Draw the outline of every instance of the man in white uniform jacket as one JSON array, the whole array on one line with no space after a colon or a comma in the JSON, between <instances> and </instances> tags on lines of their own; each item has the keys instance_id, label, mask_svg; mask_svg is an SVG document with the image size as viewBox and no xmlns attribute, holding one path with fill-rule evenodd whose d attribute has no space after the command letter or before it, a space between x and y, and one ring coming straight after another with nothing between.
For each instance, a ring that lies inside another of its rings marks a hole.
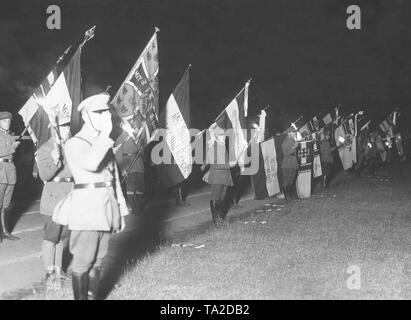
<instances>
[{"instance_id":1,"label":"man in white uniform jacket","mask_svg":"<svg viewBox=\"0 0 411 320\"><path fill-rule=\"evenodd\" d=\"M64 149L68 165L72 173L75 182L70 203L70 212L68 216L68 226L71 231L70 244L70 250L73 255L72 272L72 280L74 299L78 300L97 299L97 292L103 258L107 255L110 233L121 231L125 227L124 216L129 214L121 188L118 172L112 150L114 142L109 136L112 130L112 122L108 104L109 100L109 94L98 94L85 99L79 104L78 109L81 113L84 124L82 128L76 135L66 142Z\"/></svg>"}]
</instances>

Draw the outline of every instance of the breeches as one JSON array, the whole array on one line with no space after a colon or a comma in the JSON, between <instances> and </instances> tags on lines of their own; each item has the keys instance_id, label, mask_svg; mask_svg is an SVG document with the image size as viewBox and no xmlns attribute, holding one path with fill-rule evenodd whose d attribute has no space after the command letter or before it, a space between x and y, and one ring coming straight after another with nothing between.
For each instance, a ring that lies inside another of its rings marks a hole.
<instances>
[{"instance_id":1,"label":"breeches","mask_svg":"<svg viewBox=\"0 0 411 320\"><path fill-rule=\"evenodd\" d=\"M282 171L283 185L284 187L288 187L292 185L294 182L297 175L297 169L291 168L283 168Z\"/></svg>"},{"instance_id":2,"label":"breeches","mask_svg":"<svg viewBox=\"0 0 411 320\"><path fill-rule=\"evenodd\" d=\"M78 231L72 230L70 237L70 251L73 255L72 272L77 274L88 272L93 267L101 267L102 262L108 251L109 240L111 233L106 231Z\"/></svg>"},{"instance_id":3,"label":"breeches","mask_svg":"<svg viewBox=\"0 0 411 320\"><path fill-rule=\"evenodd\" d=\"M328 162L321 162L322 169L322 173L324 177L325 176L329 177L331 175L332 167L332 163Z\"/></svg>"},{"instance_id":4,"label":"breeches","mask_svg":"<svg viewBox=\"0 0 411 320\"><path fill-rule=\"evenodd\" d=\"M226 185L216 184L212 184L211 187L211 199L214 200L224 200L225 198L227 187Z\"/></svg>"},{"instance_id":5,"label":"breeches","mask_svg":"<svg viewBox=\"0 0 411 320\"><path fill-rule=\"evenodd\" d=\"M14 189L15 186L10 184L8 184L0 183L0 207L3 208L7 208L10 204Z\"/></svg>"},{"instance_id":6,"label":"breeches","mask_svg":"<svg viewBox=\"0 0 411 320\"><path fill-rule=\"evenodd\" d=\"M44 239L53 243L56 244L67 239L69 235L69 231L67 226L65 226L55 223L50 216L44 227Z\"/></svg>"}]
</instances>

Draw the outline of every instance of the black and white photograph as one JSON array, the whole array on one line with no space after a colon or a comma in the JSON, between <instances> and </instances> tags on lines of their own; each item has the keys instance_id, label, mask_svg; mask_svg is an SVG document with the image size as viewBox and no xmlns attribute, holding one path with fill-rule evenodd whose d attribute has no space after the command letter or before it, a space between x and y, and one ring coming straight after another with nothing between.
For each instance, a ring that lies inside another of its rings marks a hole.
<instances>
[{"instance_id":1,"label":"black and white photograph","mask_svg":"<svg viewBox=\"0 0 411 320\"><path fill-rule=\"evenodd\" d=\"M206 318L214 316L259 317L252 301L293 300L411 300L411 0L0 0L0 300L156 300L148 312L161 317Z\"/></svg>"}]
</instances>

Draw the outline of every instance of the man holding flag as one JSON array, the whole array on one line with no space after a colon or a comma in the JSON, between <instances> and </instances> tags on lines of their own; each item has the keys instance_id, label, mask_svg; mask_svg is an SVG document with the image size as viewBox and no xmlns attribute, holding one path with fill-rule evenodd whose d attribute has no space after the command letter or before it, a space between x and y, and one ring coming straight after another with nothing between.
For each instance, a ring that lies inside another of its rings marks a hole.
<instances>
[{"instance_id":1,"label":"man holding flag","mask_svg":"<svg viewBox=\"0 0 411 320\"><path fill-rule=\"evenodd\" d=\"M299 166L298 164L296 151L298 144L295 139L295 133L293 127L287 128L287 134L284 139L282 143L282 150L283 156L281 165L282 171L283 191L286 199L292 199L294 192L294 185L296 178Z\"/></svg>"},{"instance_id":2,"label":"man holding flag","mask_svg":"<svg viewBox=\"0 0 411 320\"><path fill-rule=\"evenodd\" d=\"M8 208L10 204L16 182L16 168L13 162L13 156L20 142L16 141L16 137L9 132L12 116L10 112L0 112L0 211L0 242L2 242L3 238L10 240L18 240L19 238L9 233L7 216L8 212Z\"/></svg>"}]
</instances>

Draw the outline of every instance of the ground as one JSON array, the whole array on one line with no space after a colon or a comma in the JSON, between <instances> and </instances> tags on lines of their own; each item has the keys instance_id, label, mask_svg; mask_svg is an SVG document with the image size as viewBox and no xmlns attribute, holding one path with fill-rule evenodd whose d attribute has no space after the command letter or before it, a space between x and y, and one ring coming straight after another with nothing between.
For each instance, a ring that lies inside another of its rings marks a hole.
<instances>
[{"instance_id":1,"label":"ground","mask_svg":"<svg viewBox=\"0 0 411 320\"><path fill-rule=\"evenodd\" d=\"M316 188L311 198L291 201L272 198L262 201L251 200L248 194L243 201L244 209L229 211L229 225L216 229L210 223L211 218L208 209L208 187L206 186L190 199L191 207L175 208L169 201L151 208L148 217L131 217L127 232L113 237L102 288L103 296L109 299L411 299L411 215L410 210L411 180L411 163L404 162L390 165L374 173L366 171L359 177L354 173L342 172L334 180L328 190L322 191ZM60 289L39 290L38 286L34 295L6 293L4 298L53 299L72 299L70 285ZM30 258L0 269L0 279L4 281L5 274L17 265L21 268L30 262ZM23 234L22 244L30 234Z\"/></svg>"}]
</instances>

